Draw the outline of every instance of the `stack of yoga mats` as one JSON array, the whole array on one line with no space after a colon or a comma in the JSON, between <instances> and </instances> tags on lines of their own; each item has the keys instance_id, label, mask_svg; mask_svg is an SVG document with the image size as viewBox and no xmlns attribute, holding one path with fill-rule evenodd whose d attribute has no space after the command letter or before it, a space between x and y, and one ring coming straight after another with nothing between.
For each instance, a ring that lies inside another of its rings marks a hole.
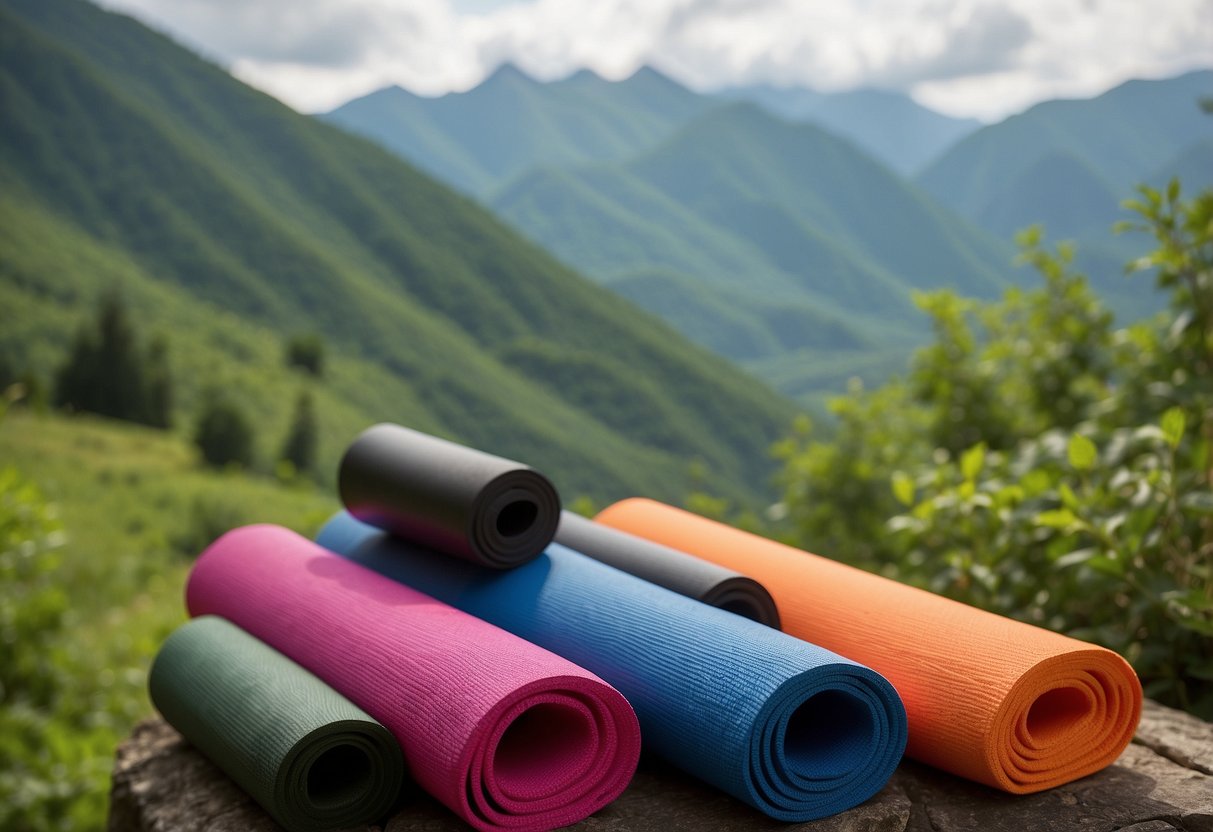
<instances>
[{"instance_id":1,"label":"stack of yoga mats","mask_svg":"<svg viewBox=\"0 0 1213 832\"><path fill-rule=\"evenodd\" d=\"M726 567L742 570L759 580L775 597L785 630L869 665L892 681L904 700L910 719L909 755L950 772L1015 793L1036 792L1080 778L1112 764L1132 738L1140 715L1142 695L1139 679L1125 660L1112 651L971 607L648 500L630 498L607 508L597 518L601 523L671 546Z\"/></svg>"},{"instance_id":2,"label":"stack of yoga mats","mask_svg":"<svg viewBox=\"0 0 1213 832\"><path fill-rule=\"evenodd\" d=\"M527 466L386 423L365 430L346 450L337 479L346 508L321 530L317 544L274 525L233 529L206 549L190 575L186 595L193 621L168 638L148 680L153 700L166 718L293 832L378 820L399 793L404 771L477 830L544 830L580 821L621 794L635 770L641 743L683 769L778 820L805 821L845 811L871 797L890 777L904 751L951 772L1013 792L1034 792L1092 773L1113 761L1131 737L1142 706L1140 685L1125 661L1112 652L984 612L646 500L623 500L592 521L562 512L552 483Z\"/></svg>"},{"instance_id":3,"label":"stack of yoga mats","mask_svg":"<svg viewBox=\"0 0 1213 832\"><path fill-rule=\"evenodd\" d=\"M609 803L627 787L639 758L640 736L635 714L621 694L593 674L563 658L328 551L284 528L263 525L243 527L226 533L203 553L189 576L185 600L192 616L220 615L310 670L384 725L399 741L410 774L422 787L477 829L543 830L574 823Z\"/></svg>"},{"instance_id":4,"label":"stack of yoga mats","mask_svg":"<svg viewBox=\"0 0 1213 832\"><path fill-rule=\"evenodd\" d=\"M893 687L877 673L842 657L758 623L671 592L555 544L535 560L508 571L496 571L410 544L341 512L322 529L317 542L354 561L499 626L593 671L619 689L637 710L647 747L694 775L779 820L801 821L832 815L863 802L883 786L899 762L906 739L905 712Z\"/></svg>"}]
</instances>

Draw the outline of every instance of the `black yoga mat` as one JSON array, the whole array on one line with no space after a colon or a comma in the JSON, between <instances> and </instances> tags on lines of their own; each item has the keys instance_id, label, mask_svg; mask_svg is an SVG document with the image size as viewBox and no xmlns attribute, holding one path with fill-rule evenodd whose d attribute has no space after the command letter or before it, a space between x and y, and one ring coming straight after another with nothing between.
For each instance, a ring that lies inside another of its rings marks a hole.
<instances>
[{"instance_id":1,"label":"black yoga mat","mask_svg":"<svg viewBox=\"0 0 1213 832\"><path fill-rule=\"evenodd\" d=\"M342 501L353 517L430 548L494 568L511 568L534 558L551 542L559 520L561 500L548 478L524 465L393 424L377 424L363 432L347 449L339 468L339 490Z\"/></svg>"},{"instance_id":2,"label":"black yoga mat","mask_svg":"<svg viewBox=\"0 0 1213 832\"><path fill-rule=\"evenodd\" d=\"M562 511L555 538L556 542L596 560L685 596L734 613L774 628L779 629L779 614L772 597L763 586L753 579L672 548L608 527L567 511Z\"/></svg>"},{"instance_id":3,"label":"black yoga mat","mask_svg":"<svg viewBox=\"0 0 1213 832\"><path fill-rule=\"evenodd\" d=\"M294 832L307 832L362 825L382 819L397 800L405 773L401 748L389 730L302 667L217 615L192 619L168 637L155 659L148 678L151 699L164 718L267 810L281 825Z\"/></svg>"}]
</instances>

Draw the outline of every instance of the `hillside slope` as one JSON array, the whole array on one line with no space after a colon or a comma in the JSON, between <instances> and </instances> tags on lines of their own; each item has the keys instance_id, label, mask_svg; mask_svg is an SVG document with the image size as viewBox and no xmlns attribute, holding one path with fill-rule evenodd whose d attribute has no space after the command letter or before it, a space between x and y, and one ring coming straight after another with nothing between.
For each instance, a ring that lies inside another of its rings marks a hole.
<instances>
[{"instance_id":1,"label":"hillside slope","mask_svg":"<svg viewBox=\"0 0 1213 832\"><path fill-rule=\"evenodd\" d=\"M710 110L652 150L621 163L532 172L495 194L491 203L497 213L565 260L674 324L683 334L744 365L790 394L812 391L805 379L823 377L822 366L854 361L857 353L885 352L890 361L860 361L870 379L900 368L906 346L919 338L924 322L911 303L911 289L951 286L971 295L993 296L1009 277L1010 249L957 219L850 144L814 126L786 122L743 102Z\"/></svg>"},{"instance_id":2,"label":"hillside slope","mask_svg":"<svg viewBox=\"0 0 1213 832\"><path fill-rule=\"evenodd\" d=\"M1213 119L1200 110L1199 98L1213 94L1213 71L1203 70L1160 81L1129 81L1093 99L1048 101L964 138L921 174L918 181L926 190L957 211L979 222L994 213L1001 223L1021 227L1035 221L1040 203L1012 197L1020 178L1047 159L1064 155L1082 159L1092 176L1108 191L1126 196L1132 187L1191 144L1213 135ZM1061 177L1052 190L1059 198L1071 183L1069 177Z\"/></svg>"},{"instance_id":3,"label":"hillside slope","mask_svg":"<svg viewBox=\"0 0 1213 832\"><path fill-rule=\"evenodd\" d=\"M75 0L4 0L0 5L0 216L0 292L0 351L43 370L62 353L76 320L109 286L122 285L149 329L167 330L178 343L171 356L187 403L205 383L235 384L257 412L280 411L281 385L268 382L284 334L315 329L331 340L341 367L368 388L355 390L331 374L324 402L341 414L342 435L328 439L331 449L371 419L398 419L530 462L552 473L567 494L587 493L602 498L643 490L678 499L691 482L694 459L735 496L752 499L764 491L771 464L766 450L790 420L793 408L764 386L681 339L660 322L566 269L477 207L371 144L287 109L133 21Z\"/></svg>"}]
</instances>

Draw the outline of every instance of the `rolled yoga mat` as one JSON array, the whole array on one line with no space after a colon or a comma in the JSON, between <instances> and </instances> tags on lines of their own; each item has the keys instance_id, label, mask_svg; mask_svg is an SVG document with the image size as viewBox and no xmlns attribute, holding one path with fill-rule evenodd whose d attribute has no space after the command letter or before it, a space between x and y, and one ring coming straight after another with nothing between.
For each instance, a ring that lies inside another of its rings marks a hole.
<instances>
[{"instance_id":1,"label":"rolled yoga mat","mask_svg":"<svg viewBox=\"0 0 1213 832\"><path fill-rule=\"evenodd\" d=\"M910 720L909 756L948 771L1014 793L1033 793L1077 779L1112 764L1131 740L1140 715L1142 692L1136 675L1124 659L1110 650L981 610L649 500L629 499L612 505L598 515L599 522L669 545L729 568L742 569L763 583L779 603L784 630L867 664L890 679L903 697Z\"/></svg>"},{"instance_id":2,"label":"rolled yoga mat","mask_svg":"<svg viewBox=\"0 0 1213 832\"><path fill-rule=\"evenodd\" d=\"M535 557L552 541L562 508L555 487L541 474L524 465L393 424L377 424L360 434L347 450L339 466L339 492L346 509L361 520L437 550L490 567L507 569Z\"/></svg>"},{"instance_id":3,"label":"rolled yoga mat","mask_svg":"<svg viewBox=\"0 0 1213 832\"><path fill-rule=\"evenodd\" d=\"M619 693L589 671L504 631L340 557L282 527L263 525L239 528L222 536L200 556L187 582L186 601L192 615L220 614L301 664L385 725L400 742L409 772L422 787L478 830L544 830L577 822L610 802L626 788L638 762L640 739L635 713Z\"/></svg>"},{"instance_id":4,"label":"rolled yoga mat","mask_svg":"<svg viewBox=\"0 0 1213 832\"><path fill-rule=\"evenodd\" d=\"M556 542L596 560L683 595L778 629L779 617L777 608L769 593L756 580L671 548L608 527L568 511L563 511L555 538Z\"/></svg>"},{"instance_id":5,"label":"rolled yoga mat","mask_svg":"<svg viewBox=\"0 0 1213 832\"><path fill-rule=\"evenodd\" d=\"M148 677L151 701L169 723L270 813L279 824L294 832L308 832L364 825L382 819L396 801L405 775L400 746L386 728L304 668L222 618L207 616L188 621L167 638L154 660Z\"/></svg>"},{"instance_id":6,"label":"rolled yoga mat","mask_svg":"<svg viewBox=\"0 0 1213 832\"><path fill-rule=\"evenodd\" d=\"M758 623L691 600L554 544L536 560L508 572L496 572L416 547L340 513L321 530L318 541L349 558L498 625L600 674L629 698L640 720L646 746L681 768L771 816L784 821L803 821L831 815L864 802L884 785L901 758L906 736L904 710L891 684L870 669Z\"/></svg>"}]
</instances>

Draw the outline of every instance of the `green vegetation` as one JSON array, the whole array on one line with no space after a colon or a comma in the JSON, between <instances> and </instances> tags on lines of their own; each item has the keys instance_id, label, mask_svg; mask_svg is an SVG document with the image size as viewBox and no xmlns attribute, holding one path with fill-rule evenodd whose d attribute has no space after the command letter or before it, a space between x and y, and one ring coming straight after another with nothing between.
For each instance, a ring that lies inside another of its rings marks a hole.
<instances>
[{"instance_id":1,"label":"green vegetation","mask_svg":"<svg viewBox=\"0 0 1213 832\"><path fill-rule=\"evenodd\" d=\"M274 478L205 470L186 441L161 431L88 417L39 416L19 407L0 417L0 601L0 828L34 831L103 829L114 749L136 721L152 713L145 693L147 665L162 639L185 617L181 593L190 559L222 532L247 522L278 522L310 535L337 508L335 497L298 483L285 488Z\"/></svg>"},{"instance_id":2,"label":"green vegetation","mask_svg":"<svg viewBox=\"0 0 1213 832\"><path fill-rule=\"evenodd\" d=\"M832 403L839 429L829 440L816 439L808 422L781 449L788 535L793 543L986 608L1109 646L1131 659L1150 696L1210 718L1213 714L1213 489L1209 456L1213 441L1213 189L1184 202L1175 181L1163 192L1146 188L1132 206L1158 247L1130 265L1154 273L1159 287L1170 292L1170 313L1119 330L1084 278L1073 270L1073 248L1044 249L1039 229L1022 234L1023 257L1043 276L1043 288L1008 291L1000 302L978 302L943 291L918 297L934 326L935 341L915 354L911 375L870 391L858 388Z\"/></svg>"},{"instance_id":3,"label":"green vegetation","mask_svg":"<svg viewBox=\"0 0 1213 832\"><path fill-rule=\"evenodd\" d=\"M288 367L295 367L316 378L322 377L324 372L324 360L325 350L323 338L318 333L294 336L287 344L285 362Z\"/></svg>"},{"instance_id":4,"label":"green vegetation","mask_svg":"<svg viewBox=\"0 0 1213 832\"><path fill-rule=\"evenodd\" d=\"M85 411L161 428L170 427L172 415L172 384L167 362L167 345L163 338L156 339L144 355L139 346L137 334L128 319L128 313L120 295L112 294L103 299L95 326L82 326L77 334L66 362L57 373L54 397L57 406L71 410Z\"/></svg>"},{"instance_id":5,"label":"green vegetation","mask_svg":"<svg viewBox=\"0 0 1213 832\"><path fill-rule=\"evenodd\" d=\"M209 465L220 468L230 465L250 467L254 464L254 428L241 406L217 390L213 395L205 397L194 436L194 441L204 459Z\"/></svg>"},{"instance_id":6,"label":"green vegetation","mask_svg":"<svg viewBox=\"0 0 1213 832\"><path fill-rule=\"evenodd\" d=\"M308 473L314 470L319 428L312 396L309 391L302 391L296 401L295 411L291 427L279 456L280 461L289 464L293 473Z\"/></svg>"},{"instance_id":7,"label":"green vegetation","mask_svg":"<svg viewBox=\"0 0 1213 832\"><path fill-rule=\"evenodd\" d=\"M304 331L324 338L323 376L315 386L315 412L323 430L316 457L320 472L334 471L337 453L357 431L376 421L397 421L528 462L548 472L564 493L604 500L639 492L677 499L692 483L695 459L708 463L736 498L755 503L769 498L770 443L788 428L795 410L791 403L616 296L574 274L477 207L370 143L293 112L134 22L78 0L0 0L0 81L7 93L0 117L0 351L17 370L45 378L64 361L72 332L111 286L121 286L133 320L148 339L172 335L167 355L177 419L192 424L207 390L221 389L245 408L256 430L255 459L272 466L291 421L298 379L281 369L290 338ZM534 338L576 363L588 352L608 355L589 392L578 389L579 376L564 374L573 389L559 389L508 359L519 345ZM623 399L637 382L671 392L658 411L634 407L627 415L594 409ZM638 437L677 434L690 452L676 452Z\"/></svg>"}]
</instances>

